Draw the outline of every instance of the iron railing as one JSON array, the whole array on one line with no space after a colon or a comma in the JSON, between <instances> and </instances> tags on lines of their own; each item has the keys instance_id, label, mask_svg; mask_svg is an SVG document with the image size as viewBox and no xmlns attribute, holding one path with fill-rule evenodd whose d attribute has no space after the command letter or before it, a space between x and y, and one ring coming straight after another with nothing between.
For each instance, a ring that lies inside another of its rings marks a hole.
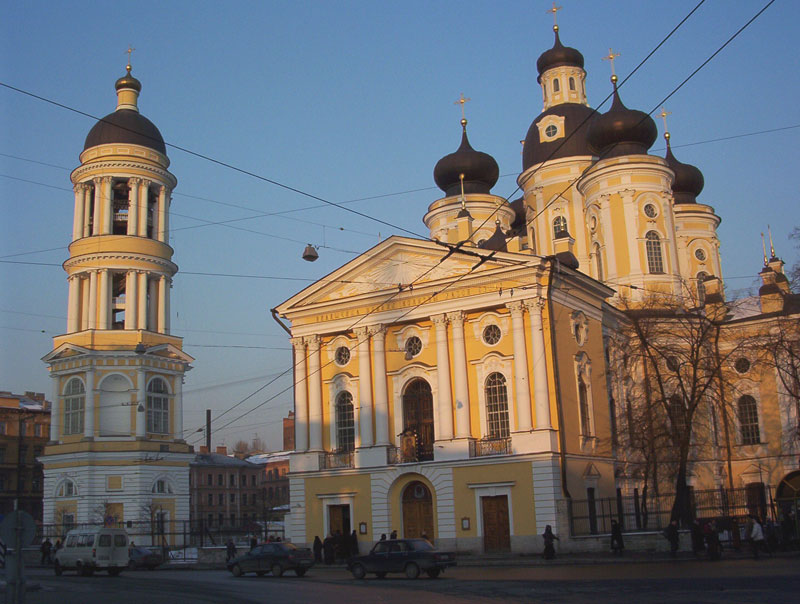
<instances>
[{"instance_id":1,"label":"iron railing","mask_svg":"<svg viewBox=\"0 0 800 604\"><path fill-rule=\"evenodd\" d=\"M498 455L507 455L511 454L511 440L509 436L502 438L486 438L478 440L470 441L470 447L469 451L470 457L480 457Z\"/></svg>"},{"instance_id":2,"label":"iron railing","mask_svg":"<svg viewBox=\"0 0 800 604\"><path fill-rule=\"evenodd\" d=\"M320 469L352 468L354 465L354 456L353 451L334 451L320 454Z\"/></svg>"}]
</instances>

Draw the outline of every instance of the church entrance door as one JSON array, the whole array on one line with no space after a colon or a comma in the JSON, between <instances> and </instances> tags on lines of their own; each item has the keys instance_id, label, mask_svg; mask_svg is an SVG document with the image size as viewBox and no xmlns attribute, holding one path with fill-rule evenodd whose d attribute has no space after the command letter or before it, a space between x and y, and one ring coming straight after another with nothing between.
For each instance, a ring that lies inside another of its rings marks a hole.
<instances>
[{"instance_id":1,"label":"church entrance door","mask_svg":"<svg viewBox=\"0 0 800 604\"><path fill-rule=\"evenodd\" d=\"M484 540L484 548L485 552L505 552L510 551L510 532L509 521L508 498L504 495L492 496L481 497Z\"/></svg>"},{"instance_id":2,"label":"church entrance door","mask_svg":"<svg viewBox=\"0 0 800 604\"><path fill-rule=\"evenodd\" d=\"M407 386L403 394L403 421L404 433L416 433L417 455L418 461L428 461L433 460L434 430L433 399L430 385L424 379L418 378L411 381Z\"/></svg>"},{"instance_id":3,"label":"church entrance door","mask_svg":"<svg viewBox=\"0 0 800 604\"><path fill-rule=\"evenodd\" d=\"M424 535L432 541L434 534L432 497L429 489L422 482L414 481L409 484L403 492L402 501L403 525L403 537L408 538L418 538Z\"/></svg>"}]
</instances>

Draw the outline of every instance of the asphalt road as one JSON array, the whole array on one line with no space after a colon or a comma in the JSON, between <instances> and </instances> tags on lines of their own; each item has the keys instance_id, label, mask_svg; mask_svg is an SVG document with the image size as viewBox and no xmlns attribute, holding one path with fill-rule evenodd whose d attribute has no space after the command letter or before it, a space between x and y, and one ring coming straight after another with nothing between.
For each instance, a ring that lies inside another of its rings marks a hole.
<instances>
[{"instance_id":1,"label":"asphalt road","mask_svg":"<svg viewBox=\"0 0 800 604\"><path fill-rule=\"evenodd\" d=\"M441 578L409 580L399 575L382 580L374 578L358 581L341 569L313 568L304 579L287 575L282 578L246 576L237 579L225 571L162 570L129 572L115 578L101 574L88 578L68 574L57 578L48 569L29 570L29 580L40 584L41 590L27 594L28 604L231 604L292 603L333 604L350 601L395 604L409 604L469 602L590 603L595 604L644 601L650 603L795 603L800 592L800 557L759 560L732 560L717 562L695 561L631 564L599 564L582 566L461 568L451 569Z\"/></svg>"}]
</instances>

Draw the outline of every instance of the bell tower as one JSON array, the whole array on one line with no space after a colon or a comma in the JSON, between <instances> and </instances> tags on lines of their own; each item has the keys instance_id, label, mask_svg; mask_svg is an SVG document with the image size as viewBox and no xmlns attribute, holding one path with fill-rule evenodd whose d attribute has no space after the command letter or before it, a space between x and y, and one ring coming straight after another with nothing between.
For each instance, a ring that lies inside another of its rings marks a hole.
<instances>
[{"instance_id":1,"label":"bell tower","mask_svg":"<svg viewBox=\"0 0 800 604\"><path fill-rule=\"evenodd\" d=\"M170 333L170 286L178 268L172 261L173 251L169 244L169 203L178 180L170 173L165 143L157 127L139 112L138 99L142 85L131 73L130 61L124 76L116 81L117 109L97 123L88 133L78 167L70 174L75 193L72 239L64 266L69 285L66 333L55 337L52 351L43 358L54 382L50 441L41 460L44 465L44 523L67 526L76 523L126 524L137 543L147 542L154 522L168 535L170 523L189 517L189 463L194 456L183 438L182 405L182 380L193 359L182 351L182 340Z\"/></svg>"}]
</instances>

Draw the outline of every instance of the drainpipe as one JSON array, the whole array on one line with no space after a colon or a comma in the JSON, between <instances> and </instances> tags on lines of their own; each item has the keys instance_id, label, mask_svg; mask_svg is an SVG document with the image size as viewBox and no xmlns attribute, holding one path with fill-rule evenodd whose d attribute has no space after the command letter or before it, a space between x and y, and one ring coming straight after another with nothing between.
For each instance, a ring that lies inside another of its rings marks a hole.
<instances>
[{"instance_id":1,"label":"drainpipe","mask_svg":"<svg viewBox=\"0 0 800 604\"><path fill-rule=\"evenodd\" d=\"M295 408L296 400L296 394L294 390L296 387L296 364L295 359L296 357L294 344L292 344L291 358L292 368L292 386L293 394L292 399L295 418L297 417L297 409ZM291 341L292 334L290 329L281 321L276 308L272 308L270 311L273 318L278 324L289 336ZM296 436L292 436L295 443L296 448Z\"/></svg>"}]
</instances>

